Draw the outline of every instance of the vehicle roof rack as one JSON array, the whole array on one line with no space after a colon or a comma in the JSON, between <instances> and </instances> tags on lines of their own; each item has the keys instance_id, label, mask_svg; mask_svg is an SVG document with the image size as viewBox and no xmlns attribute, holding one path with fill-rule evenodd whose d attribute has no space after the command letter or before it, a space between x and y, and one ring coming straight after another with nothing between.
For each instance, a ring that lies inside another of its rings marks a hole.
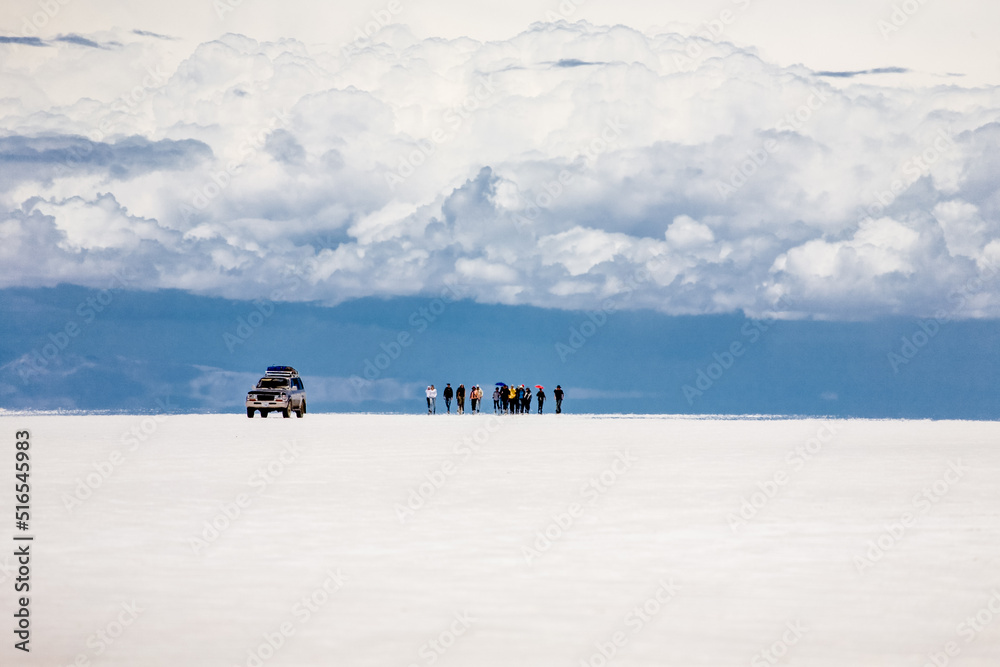
<instances>
[{"instance_id":1,"label":"vehicle roof rack","mask_svg":"<svg viewBox=\"0 0 1000 667\"><path fill-rule=\"evenodd\" d=\"M298 372L292 366L267 366L266 376L297 376Z\"/></svg>"}]
</instances>

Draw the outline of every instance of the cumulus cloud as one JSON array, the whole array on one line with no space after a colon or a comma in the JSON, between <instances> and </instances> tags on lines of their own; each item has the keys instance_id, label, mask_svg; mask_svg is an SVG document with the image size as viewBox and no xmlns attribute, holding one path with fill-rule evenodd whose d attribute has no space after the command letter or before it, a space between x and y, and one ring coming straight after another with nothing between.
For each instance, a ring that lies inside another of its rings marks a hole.
<instances>
[{"instance_id":1,"label":"cumulus cloud","mask_svg":"<svg viewBox=\"0 0 1000 667\"><path fill-rule=\"evenodd\" d=\"M611 298L621 308L644 307L670 313L769 312L778 309L798 316L856 318L881 313L999 317L1000 201L995 175L1000 167L1000 87L909 88L871 76L898 68L828 73L770 64L748 49L700 38L563 22L538 24L505 41L417 39L404 26L392 25L346 50L229 35L201 46L168 68L174 43L137 32L111 32L53 44L41 61L19 51L0 76L8 91L0 143L0 229L3 285L98 284L123 268L141 289L171 287L251 299L274 292L281 298L335 303L360 296L430 294L457 283L479 302L590 309ZM956 308L952 295L979 277L979 293ZM67 152L85 150L90 157L65 170ZM97 64L127 77L88 73ZM81 39L115 48L79 49Z\"/></svg>"}]
</instances>

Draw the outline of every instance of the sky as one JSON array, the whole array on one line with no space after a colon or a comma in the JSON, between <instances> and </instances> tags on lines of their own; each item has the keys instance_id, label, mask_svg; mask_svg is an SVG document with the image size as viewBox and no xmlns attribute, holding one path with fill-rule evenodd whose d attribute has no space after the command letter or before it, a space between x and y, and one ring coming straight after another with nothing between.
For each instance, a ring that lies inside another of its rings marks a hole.
<instances>
[{"instance_id":1,"label":"sky","mask_svg":"<svg viewBox=\"0 0 1000 667\"><path fill-rule=\"evenodd\" d=\"M564 413L809 415L874 418L995 419L1000 405L994 389L1000 361L995 353L1000 337L995 321L978 319L945 321L893 318L856 322L746 318L741 315L670 316L646 309L586 312L474 303L470 300L420 297L363 298L332 306L261 300L257 303L192 295L179 289L144 292L121 289L99 291L64 284L58 288L6 289L4 318L0 318L0 359L13 360L0 367L0 409L25 410L160 412L243 412L245 395L269 364L292 365L303 374L309 412L425 412L424 390L429 383L484 387L489 412L494 383L542 385L549 396L544 411L553 413L553 389L558 383L565 391Z\"/></svg>"},{"instance_id":2,"label":"sky","mask_svg":"<svg viewBox=\"0 0 1000 667\"><path fill-rule=\"evenodd\" d=\"M992 322L1000 313L1000 200L997 193L1000 50L986 28L1000 24L1000 7L986 2L808 2L736 0L706 4L666 2L511 2L489 7L459 2L287 3L241 0L122 4L101 0L16 0L0 11L0 299L9 314L26 293L37 303L76 297L69 287L155 294L168 289L210 301L297 303L328 309L367 298L405 316L410 299L434 299L445 293L498 314L519 307L538 309L554 321L568 313L635 311L648 318L733 317L881 325L881 319ZM23 366L50 323L24 316L27 349L11 348L0 364L9 373ZM594 366L610 368L626 337ZM525 333L536 347L553 347L553 339ZM415 382L431 370L415 368L398 382ZM225 372L238 372L225 354L214 361Z\"/></svg>"}]
</instances>

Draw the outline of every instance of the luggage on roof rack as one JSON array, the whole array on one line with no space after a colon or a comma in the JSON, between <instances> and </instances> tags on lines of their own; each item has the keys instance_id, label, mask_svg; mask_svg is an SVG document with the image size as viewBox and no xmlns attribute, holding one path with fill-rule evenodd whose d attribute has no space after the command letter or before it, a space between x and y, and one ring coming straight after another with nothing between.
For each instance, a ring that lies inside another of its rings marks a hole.
<instances>
[{"instance_id":1,"label":"luggage on roof rack","mask_svg":"<svg viewBox=\"0 0 1000 667\"><path fill-rule=\"evenodd\" d=\"M258 410L263 418L272 412L281 412L285 419L294 414L301 418L306 412L306 392L302 381L296 369L290 366L268 366L265 374L247 394L245 403L248 418L252 418Z\"/></svg>"}]
</instances>

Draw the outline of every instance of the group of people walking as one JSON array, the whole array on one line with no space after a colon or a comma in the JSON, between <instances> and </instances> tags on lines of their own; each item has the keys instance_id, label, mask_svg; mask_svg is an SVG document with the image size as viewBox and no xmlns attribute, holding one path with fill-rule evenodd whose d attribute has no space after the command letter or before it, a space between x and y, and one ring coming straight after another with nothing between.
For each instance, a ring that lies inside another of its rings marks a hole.
<instances>
[{"instance_id":1,"label":"group of people walking","mask_svg":"<svg viewBox=\"0 0 1000 667\"><path fill-rule=\"evenodd\" d=\"M446 405L447 412L450 413L452 399L455 398L458 414L464 414L465 410L466 389L464 384L460 384L457 390L453 390L449 382L443 391L443 395ZM478 385L474 385L468 393L468 397L470 401L470 412L474 414L480 412L480 407L483 394L483 390ZM433 384L428 389L428 413L435 412L432 398L436 398L436 391Z\"/></svg>"},{"instance_id":2,"label":"group of people walking","mask_svg":"<svg viewBox=\"0 0 1000 667\"><path fill-rule=\"evenodd\" d=\"M494 414L526 414L531 412L532 397L537 398L537 413L542 414L546 396L543 385L534 385L537 391L533 394L530 386L520 385L508 385L498 382L492 394ZM456 390L448 382L442 392L447 413L451 412L452 399L456 402L457 414L464 414L467 392L464 384L460 384ZM473 385L468 394L471 414L481 413L481 405L484 394L483 389L478 385ZM437 390L433 384L427 387L426 395L428 414L436 414ZM553 393L556 404L555 413L560 414L564 393L561 386L557 385Z\"/></svg>"}]
</instances>

